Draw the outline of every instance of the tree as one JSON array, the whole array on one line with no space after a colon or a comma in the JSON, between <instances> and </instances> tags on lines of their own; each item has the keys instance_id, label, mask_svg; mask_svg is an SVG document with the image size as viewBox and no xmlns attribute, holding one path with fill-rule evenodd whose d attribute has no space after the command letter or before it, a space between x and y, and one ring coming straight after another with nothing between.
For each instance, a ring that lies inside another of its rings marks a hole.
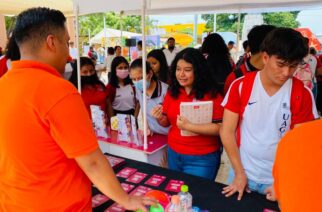
<instances>
[{"instance_id":1,"label":"tree","mask_svg":"<svg viewBox=\"0 0 322 212\"><path fill-rule=\"evenodd\" d=\"M297 12L284 12L268 13L264 13L263 15L264 23L272 25L279 27L286 27L295 28L299 27L299 23L296 19L299 12L300 11L295 11Z\"/></svg>"},{"instance_id":2,"label":"tree","mask_svg":"<svg viewBox=\"0 0 322 212\"><path fill-rule=\"evenodd\" d=\"M299 26L299 24L296 20L297 16L299 12L295 12L286 12L266 13L262 13L265 25L266 24L270 24L279 27L288 27L295 28ZM217 21L216 25L217 31L224 31L237 32L237 30L238 14L217 14ZM213 14L206 14L202 15L202 17L206 22L206 31L209 32L213 32L213 25L214 19ZM240 30L241 32L243 21L244 23L244 18L246 14L242 13L241 16L241 21Z\"/></svg>"}]
</instances>

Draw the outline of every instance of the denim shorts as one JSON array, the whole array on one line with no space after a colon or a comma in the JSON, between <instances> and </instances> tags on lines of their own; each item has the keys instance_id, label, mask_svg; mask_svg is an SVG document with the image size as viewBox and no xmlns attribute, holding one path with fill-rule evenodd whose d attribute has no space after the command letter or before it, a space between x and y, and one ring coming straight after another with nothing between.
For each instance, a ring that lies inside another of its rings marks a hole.
<instances>
[{"instance_id":1,"label":"denim shorts","mask_svg":"<svg viewBox=\"0 0 322 212\"><path fill-rule=\"evenodd\" d=\"M218 151L211 153L203 155L191 155L181 154L176 152L172 149L169 146L168 151L168 165L169 169L175 170L178 171L197 176L209 179L210 180L215 180L220 165L221 155L221 151L218 150Z\"/></svg>"}]
</instances>

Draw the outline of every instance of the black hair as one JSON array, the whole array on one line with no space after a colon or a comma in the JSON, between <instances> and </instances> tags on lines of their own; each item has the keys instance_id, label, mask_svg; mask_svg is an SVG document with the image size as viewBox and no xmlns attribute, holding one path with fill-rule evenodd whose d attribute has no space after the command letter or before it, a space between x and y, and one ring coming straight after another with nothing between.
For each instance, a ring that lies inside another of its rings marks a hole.
<instances>
[{"instance_id":1,"label":"black hair","mask_svg":"<svg viewBox=\"0 0 322 212\"><path fill-rule=\"evenodd\" d=\"M301 33L293 29L289 28L277 28L270 32L266 37L262 43L260 48L262 52L266 52L270 56L277 56L277 58L283 60L285 64L290 65L295 63L299 63L308 53L309 49L307 41L302 35Z\"/></svg>"},{"instance_id":2,"label":"black hair","mask_svg":"<svg viewBox=\"0 0 322 212\"><path fill-rule=\"evenodd\" d=\"M167 41L173 40L174 41L176 40L172 37L169 37Z\"/></svg>"},{"instance_id":3,"label":"black hair","mask_svg":"<svg viewBox=\"0 0 322 212\"><path fill-rule=\"evenodd\" d=\"M200 51L196 49L192 48L186 48L178 53L175 58L171 66L171 72L170 77L171 83L169 87L170 95L177 99L180 92L181 87L176 77L177 64L179 60L183 60L188 63L192 64L193 68L194 77L194 81L192 86L192 90L195 94L196 99L202 99L206 93L210 92L214 96L217 94L218 88L217 84L213 79L208 67L206 60Z\"/></svg>"},{"instance_id":4,"label":"black hair","mask_svg":"<svg viewBox=\"0 0 322 212\"><path fill-rule=\"evenodd\" d=\"M117 45L114 47L114 51L118 50L117 49L117 48L121 48L121 46Z\"/></svg>"},{"instance_id":5,"label":"black hair","mask_svg":"<svg viewBox=\"0 0 322 212\"><path fill-rule=\"evenodd\" d=\"M141 40L137 42L137 45L142 46L142 41Z\"/></svg>"},{"instance_id":6,"label":"black hair","mask_svg":"<svg viewBox=\"0 0 322 212\"><path fill-rule=\"evenodd\" d=\"M15 40L15 37L13 33L11 37L10 37L6 46L6 51L5 56L12 61L19 60L20 60L20 56L21 57L19 48Z\"/></svg>"},{"instance_id":7,"label":"black hair","mask_svg":"<svg viewBox=\"0 0 322 212\"><path fill-rule=\"evenodd\" d=\"M33 8L24 11L18 15L17 19L13 33L15 34L15 39L19 47L23 43L31 43L32 47L36 49L39 45L39 43L44 42L49 34L57 35L65 30L65 25L66 19L62 12L52 9L41 7ZM56 36L59 38L62 36Z\"/></svg>"},{"instance_id":8,"label":"black hair","mask_svg":"<svg viewBox=\"0 0 322 212\"><path fill-rule=\"evenodd\" d=\"M161 81L165 83L168 83L169 81L169 68L167 64L166 58L162 50L156 49L151 51L147 54L147 58L152 57L157 60L160 64L160 69L158 73L154 73L159 76L156 77Z\"/></svg>"},{"instance_id":9,"label":"black hair","mask_svg":"<svg viewBox=\"0 0 322 212\"><path fill-rule=\"evenodd\" d=\"M244 51L246 51L246 50L249 45L248 40L245 40L242 44Z\"/></svg>"},{"instance_id":10,"label":"black hair","mask_svg":"<svg viewBox=\"0 0 322 212\"><path fill-rule=\"evenodd\" d=\"M316 49L314 47L310 47L309 49L309 53L313 55L316 55L317 53Z\"/></svg>"},{"instance_id":11,"label":"black hair","mask_svg":"<svg viewBox=\"0 0 322 212\"><path fill-rule=\"evenodd\" d=\"M115 51L113 47L108 47L107 51L109 55L114 55Z\"/></svg>"},{"instance_id":12,"label":"black hair","mask_svg":"<svg viewBox=\"0 0 322 212\"><path fill-rule=\"evenodd\" d=\"M230 60L230 56L229 52L224 40L220 35L216 33L212 33L207 36L204 41L202 45L202 52L208 54L207 59L207 63L213 78L219 86L219 90L223 93L224 84L227 77L230 73L232 70L232 66Z\"/></svg>"},{"instance_id":13,"label":"black hair","mask_svg":"<svg viewBox=\"0 0 322 212\"><path fill-rule=\"evenodd\" d=\"M94 63L93 63L92 59L91 59L87 57L80 57L80 68L81 68L86 65L90 65L94 67L95 72L94 76L96 81L97 81L97 84L100 84L105 91L105 86L103 82L100 81L98 77L96 72ZM77 62L76 60L72 63L71 64L73 69L72 74L69 80L77 89L78 87L78 77L77 79L78 74L77 67ZM85 86L82 82L81 84L81 88L83 88Z\"/></svg>"},{"instance_id":14,"label":"black hair","mask_svg":"<svg viewBox=\"0 0 322 212\"><path fill-rule=\"evenodd\" d=\"M125 63L129 68L129 64L127 60L122 56L116 56L113 60L111 64L111 75L109 80L109 84L116 88L119 88L119 83L118 78L116 74L116 67L122 63ZM124 85L131 84L133 84L132 81L129 76L128 77L124 79Z\"/></svg>"},{"instance_id":15,"label":"black hair","mask_svg":"<svg viewBox=\"0 0 322 212\"><path fill-rule=\"evenodd\" d=\"M132 69L139 68L143 68L143 65L142 60L140 57L139 59L135 59L134 62L133 60L130 66L130 70ZM149 63L146 60L146 74L148 74L152 72L152 74L153 74L151 79L154 79L152 80L157 81L157 79Z\"/></svg>"},{"instance_id":16,"label":"black hair","mask_svg":"<svg viewBox=\"0 0 322 212\"><path fill-rule=\"evenodd\" d=\"M234 41L230 41L229 40L228 45L234 45L236 43Z\"/></svg>"},{"instance_id":17,"label":"black hair","mask_svg":"<svg viewBox=\"0 0 322 212\"><path fill-rule=\"evenodd\" d=\"M252 55L256 54L260 52L260 48L261 44L265 38L267 34L276 28L275 26L269 25L256 25L258 26L254 26L250 31L247 36L248 40L249 47L252 54Z\"/></svg>"}]
</instances>

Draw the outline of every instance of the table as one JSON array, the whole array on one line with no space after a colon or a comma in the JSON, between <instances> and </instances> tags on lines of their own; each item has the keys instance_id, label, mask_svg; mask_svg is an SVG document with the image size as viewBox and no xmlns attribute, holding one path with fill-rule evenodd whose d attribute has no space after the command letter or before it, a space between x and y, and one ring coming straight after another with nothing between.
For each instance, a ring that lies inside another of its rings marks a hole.
<instances>
[{"instance_id":1,"label":"table","mask_svg":"<svg viewBox=\"0 0 322 212\"><path fill-rule=\"evenodd\" d=\"M254 192L250 194L245 193L241 201L237 201L237 194L234 195L228 198L221 194L222 189L225 185L207 180L202 178L167 169L145 163L128 159L125 159L126 163L123 165L118 167L115 171L117 173L125 167L129 167L134 168L141 172L148 174L148 175L140 184L133 184L137 187L139 185L143 185L150 188L163 191L168 183L170 179L179 180L183 180L189 187L189 191L193 197L193 205L197 206L201 209L213 212L263 212L264 208L279 211L277 203L266 200L265 196ZM166 176L168 178L157 188L143 184L143 183L154 174ZM103 211L114 203L110 199L109 201L93 209L94 212L98 212ZM97 189L93 187L93 195L100 193ZM117 178L121 181L132 185L124 180L123 178ZM176 194L171 192L164 191L171 195Z\"/></svg>"},{"instance_id":2,"label":"table","mask_svg":"<svg viewBox=\"0 0 322 212\"><path fill-rule=\"evenodd\" d=\"M110 153L114 154L118 156L127 158L160 166L160 162L166 150L167 144L167 135L153 134L153 136L148 136L148 147L145 151L142 146L139 147L132 144L126 143L128 142L118 141L117 137L117 131L112 131L109 132L110 138L104 140L102 139L98 139L99 146L102 152Z\"/></svg>"}]
</instances>

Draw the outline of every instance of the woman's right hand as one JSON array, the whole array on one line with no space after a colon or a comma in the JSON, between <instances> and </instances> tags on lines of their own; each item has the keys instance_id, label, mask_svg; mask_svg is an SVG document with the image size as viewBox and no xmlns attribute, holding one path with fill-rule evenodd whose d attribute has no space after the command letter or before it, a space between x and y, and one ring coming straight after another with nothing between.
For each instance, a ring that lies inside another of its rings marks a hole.
<instances>
[{"instance_id":1,"label":"woman's right hand","mask_svg":"<svg viewBox=\"0 0 322 212\"><path fill-rule=\"evenodd\" d=\"M156 106L152 108L151 113L150 113L152 117L153 117L157 120L160 120L162 118L163 114L162 115L163 111L163 106L161 105L156 105Z\"/></svg>"}]
</instances>

